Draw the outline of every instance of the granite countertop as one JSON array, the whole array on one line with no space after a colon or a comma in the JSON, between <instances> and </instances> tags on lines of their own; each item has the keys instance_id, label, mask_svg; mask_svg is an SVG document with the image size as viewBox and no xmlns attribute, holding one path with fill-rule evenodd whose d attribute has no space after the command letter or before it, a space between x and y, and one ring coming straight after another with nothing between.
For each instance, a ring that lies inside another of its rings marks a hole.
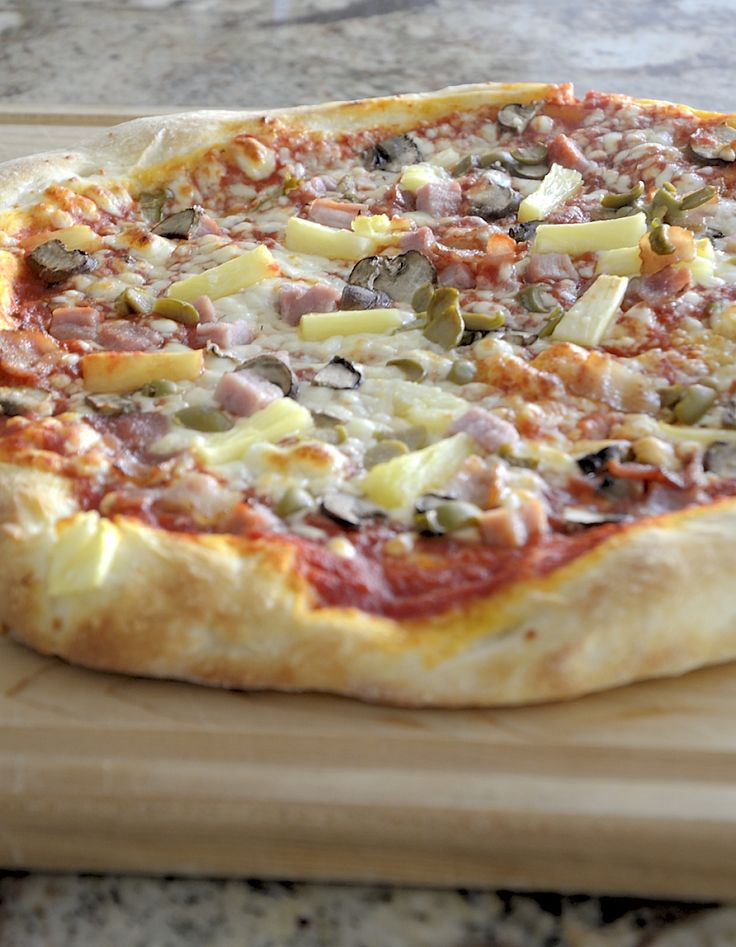
<instances>
[{"instance_id":1,"label":"granite countertop","mask_svg":"<svg viewBox=\"0 0 736 947\"><path fill-rule=\"evenodd\" d=\"M732 56L733 5L727 0L620 0L615 4L518 0L510 5L491 0L273 0L272 4L227 0L0 0L0 93L5 106L132 106L142 111L172 106L272 106L439 87L481 80L573 80L580 91L595 88L677 100L716 110L734 106L724 78ZM490 947L723 947L736 943L736 908L578 896L541 895L332 885L6 873L0 876L0 947L187 947L206 944L210 947Z\"/></svg>"}]
</instances>

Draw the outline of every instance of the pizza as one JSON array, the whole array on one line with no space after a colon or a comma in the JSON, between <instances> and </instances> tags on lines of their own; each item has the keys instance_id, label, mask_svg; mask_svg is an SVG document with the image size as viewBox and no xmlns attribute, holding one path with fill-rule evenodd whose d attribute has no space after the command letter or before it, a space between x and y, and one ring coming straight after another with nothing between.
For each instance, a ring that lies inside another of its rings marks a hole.
<instances>
[{"instance_id":1,"label":"pizza","mask_svg":"<svg viewBox=\"0 0 736 947\"><path fill-rule=\"evenodd\" d=\"M324 691L408 706L488 706L562 698L736 658L736 305L736 120L678 105L594 92L577 99L569 85L483 84L430 93L266 112L202 112L130 121L78 150L8 162L0 175L0 624L18 642L88 667L230 687Z\"/></svg>"}]
</instances>

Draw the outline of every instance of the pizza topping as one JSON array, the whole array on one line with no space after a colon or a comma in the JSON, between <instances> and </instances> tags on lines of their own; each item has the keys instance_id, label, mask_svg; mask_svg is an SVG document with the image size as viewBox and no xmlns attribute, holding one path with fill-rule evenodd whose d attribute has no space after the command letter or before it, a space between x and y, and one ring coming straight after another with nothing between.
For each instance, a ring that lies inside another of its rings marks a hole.
<instances>
[{"instance_id":1,"label":"pizza topping","mask_svg":"<svg viewBox=\"0 0 736 947\"><path fill-rule=\"evenodd\" d=\"M389 359L386 364L400 369L407 379L413 382L419 382L423 381L427 374L427 368L423 360L420 358L408 356L399 358Z\"/></svg>"},{"instance_id":2,"label":"pizza topping","mask_svg":"<svg viewBox=\"0 0 736 947\"><path fill-rule=\"evenodd\" d=\"M733 162L736 158L736 128L726 124L698 128L690 137L690 147L696 155L708 161L716 161Z\"/></svg>"},{"instance_id":3,"label":"pizza topping","mask_svg":"<svg viewBox=\"0 0 736 947\"><path fill-rule=\"evenodd\" d=\"M235 322L220 322L200 324L196 327L196 336L195 345L213 345L222 351L227 351L237 346L248 344L255 338L255 331L251 325L243 320Z\"/></svg>"},{"instance_id":4,"label":"pizza topping","mask_svg":"<svg viewBox=\"0 0 736 947\"><path fill-rule=\"evenodd\" d=\"M422 161L422 154L414 139L408 135L402 134L377 142L363 153L362 158L365 166L368 170L399 171L404 167Z\"/></svg>"},{"instance_id":5,"label":"pizza topping","mask_svg":"<svg viewBox=\"0 0 736 947\"><path fill-rule=\"evenodd\" d=\"M368 211L368 204L349 202L343 202L325 198L320 198L313 201L309 209L309 219L317 223L328 227L342 229L350 229L355 217Z\"/></svg>"},{"instance_id":6,"label":"pizza topping","mask_svg":"<svg viewBox=\"0 0 736 947\"><path fill-rule=\"evenodd\" d=\"M81 250L68 250L60 240L53 239L36 247L27 257L28 265L37 276L48 284L54 284L67 279L72 276L94 270L98 264L93 257Z\"/></svg>"},{"instance_id":7,"label":"pizza topping","mask_svg":"<svg viewBox=\"0 0 736 947\"><path fill-rule=\"evenodd\" d=\"M301 316L309 312L328 312L334 310L341 294L331 285L319 283L309 287L298 286L291 284L285 284L280 287L278 295L277 304L281 317L291 325L298 325ZM373 308L368 305L360 308Z\"/></svg>"},{"instance_id":8,"label":"pizza topping","mask_svg":"<svg viewBox=\"0 0 736 947\"><path fill-rule=\"evenodd\" d=\"M203 272L173 283L166 292L168 296L191 303L205 294L213 301L241 291L268 277L278 275L278 266L271 253L265 246L261 245L236 257Z\"/></svg>"},{"instance_id":9,"label":"pizza topping","mask_svg":"<svg viewBox=\"0 0 736 947\"><path fill-rule=\"evenodd\" d=\"M394 257L369 256L358 261L350 273L348 279L349 284L360 286L378 293L383 292L396 302L410 303L418 289L427 284L433 284L436 280L436 271L430 260L420 252L413 249Z\"/></svg>"},{"instance_id":10,"label":"pizza topping","mask_svg":"<svg viewBox=\"0 0 736 947\"><path fill-rule=\"evenodd\" d=\"M409 447L403 440L395 439L385 439L376 444L365 452L363 459L363 464L366 470L399 456L408 453Z\"/></svg>"},{"instance_id":11,"label":"pizza topping","mask_svg":"<svg viewBox=\"0 0 736 947\"><path fill-rule=\"evenodd\" d=\"M716 441L709 446L706 450L703 459L703 465L705 470L723 477L736 477L736 445L722 441Z\"/></svg>"},{"instance_id":12,"label":"pizza topping","mask_svg":"<svg viewBox=\"0 0 736 947\"><path fill-rule=\"evenodd\" d=\"M477 372L477 367L473 362L463 359L458 359L453 362L446 379L457 385L463 385L471 383L475 379Z\"/></svg>"},{"instance_id":13,"label":"pizza topping","mask_svg":"<svg viewBox=\"0 0 736 947\"><path fill-rule=\"evenodd\" d=\"M427 494L423 499L422 509L417 509L415 516L415 527L417 531L425 535L438 536L457 531L477 524L481 516L481 510L473 504L465 501L449 498L433 497Z\"/></svg>"},{"instance_id":14,"label":"pizza topping","mask_svg":"<svg viewBox=\"0 0 736 947\"><path fill-rule=\"evenodd\" d=\"M154 225L160 221L162 216L163 207L166 202L172 195L168 189L160 189L160 190L144 192L139 195L138 199L141 212L144 217L149 224Z\"/></svg>"},{"instance_id":15,"label":"pizza topping","mask_svg":"<svg viewBox=\"0 0 736 947\"><path fill-rule=\"evenodd\" d=\"M628 284L628 278L601 274L580 298L563 316L552 332L552 338L557 340L571 342L590 347L599 345L616 318Z\"/></svg>"},{"instance_id":16,"label":"pizza topping","mask_svg":"<svg viewBox=\"0 0 736 947\"><path fill-rule=\"evenodd\" d=\"M97 340L104 348L112 352L143 352L159 347L163 341L163 336L151 327L124 321L111 320L102 323L98 331Z\"/></svg>"},{"instance_id":17,"label":"pizza topping","mask_svg":"<svg viewBox=\"0 0 736 947\"><path fill-rule=\"evenodd\" d=\"M351 310L385 308L389 308L392 301L388 294L371 290L366 288L348 283L343 289L339 304L340 310Z\"/></svg>"},{"instance_id":18,"label":"pizza topping","mask_svg":"<svg viewBox=\"0 0 736 947\"><path fill-rule=\"evenodd\" d=\"M684 424L694 424L703 417L714 403L717 393L713 388L700 384L695 384L688 387L674 405L673 410L676 420Z\"/></svg>"},{"instance_id":19,"label":"pizza topping","mask_svg":"<svg viewBox=\"0 0 736 947\"><path fill-rule=\"evenodd\" d=\"M470 435L476 443L488 452L492 452L505 445L514 445L519 439L519 434L513 425L483 408L475 406L453 422L448 429L448 434L464 432Z\"/></svg>"},{"instance_id":20,"label":"pizza topping","mask_svg":"<svg viewBox=\"0 0 736 947\"><path fill-rule=\"evenodd\" d=\"M191 238L199 225L204 212L202 207L197 204L184 210L164 218L152 228L152 233L166 238L187 240Z\"/></svg>"},{"instance_id":21,"label":"pizza topping","mask_svg":"<svg viewBox=\"0 0 736 947\"><path fill-rule=\"evenodd\" d=\"M199 311L193 304L179 299L167 297L162 297L157 299L153 307L153 313L161 317L189 326L194 326L198 324L200 320Z\"/></svg>"},{"instance_id":22,"label":"pizza topping","mask_svg":"<svg viewBox=\"0 0 736 947\"><path fill-rule=\"evenodd\" d=\"M548 155L551 161L570 169L583 173L590 169L591 163L585 156L575 141L566 135L561 133L551 140L548 146Z\"/></svg>"},{"instance_id":23,"label":"pizza topping","mask_svg":"<svg viewBox=\"0 0 736 947\"><path fill-rule=\"evenodd\" d=\"M269 382L279 387L285 397L296 397L298 389L298 379L284 358L271 354L265 353L251 357L238 366L237 371L244 371L253 372Z\"/></svg>"},{"instance_id":24,"label":"pizza topping","mask_svg":"<svg viewBox=\"0 0 736 947\"><path fill-rule=\"evenodd\" d=\"M280 386L268 380L259 371L246 369L226 373L220 379L214 391L215 400L229 413L242 417L248 417L264 408L273 401L284 397L284 391Z\"/></svg>"},{"instance_id":25,"label":"pizza topping","mask_svg":"<svg viewBox=\"0 0 736 947\"><path fill-rule=\"evenodd\" d=\"M466 190L465 197L470 206L470 213L489 221L505 217L516 211L521 202L521 195L511 187L507 178L498 172L488 171L475 183Z\"/></svg>"},{"instance_id":26,"label":"pizza topping","mask_svg":"<svg viewBox=\"0 0 736 947\"><path fill-rule=\"evenodd\" d=\"M114 307L116 314L124 317L132 315L147 315L152 312L156 301L153 297L146 293L131 287L127 287L120 295L115 298Z\"/></svg>"},{"instance_id":27,"label":"pizza topping","mask_svg":"<svg viewBox=\"0 0 736 947\"><path fill-rule=\"evenodd\" d=\"M363 372L348 360L335 355L328 364L317 372L312 380L314 385L339 390L352 390L358 387L363 381Z\"/></svg>"},{"instance_id":28,"label":"pizza topping","mask_svg":"<svg viewBox=\"0 0 736 947\"><path fill-rule=\"evenodd\" d=\"M174 420L185 427L201 432L207 433L229 431L233 426L233 421L225 414L212 407L195 405L180 410L173 416Z\"/></svg>"},{"instance_id":29,"label":"pizza topping","mask_svg":"<svg viewBox=\"0 0 736 947\"><path fill-rule=\"evenodd\" d=\"M85 390L89 392L121 392L136 391L148 383L160 379L175 381L193 380L200 375L203 367L202 351L187 351L135 352L123 351L97 352L84 355L80 361Z\"/></svg>"},{"instance_id":30,"label":"pizza topping","mask_svg":"<svg viewBox=\"0 0 736 947\"><path fill-rule=\"evenodd\" d=\"M527 104L512 103L504 106L499 110L498 117L499 124L516 132L522 133L540 109L542 103L536 102L531 102Z\"/></svg>"},{"instance_id":31,"label":"pizza topping","mask_svg":"<svg viewBox=\"0 0 736 947\"><path fill-rule=\"evenodd\" d=\"M307 341L323 341L334 336L344 336L366 334L381 334L389 330L400 328L406 317L400 309L391 308L389 309L359 310L323 313L308 313L302 316L299 325L300 337Z\"/></svg>"},{"instance_id":32,"label":"pizza topping","mask_svg":"<svg viewBox=\"0 0 736 947\"><path fill-rule=\"evenodd\" d=\"M96 337L97 329L100 319L100 313L96 308L88 306L70 306L53 309L49 331L58 340L74 339L79 340L92 340Z\"/></svg>"},{"instance_id":33,"label":"pizza topping","mask_svg":"<svg viewBox=\"0 0 736 947\"><path fill-rule=\"evenodd\" d=\"M378 508L350 494L332 493L325 496L320 505L320 512L343 527L350 529L359 529L363 520L375 517L381 513Z\"/></svg>"},{"instance_id":34,"label":"pizza topping","mask_svg":"<svg viewBox=\"0 0 736 947\"><path fill-rule=\"evenodd\" d=\"M445 181L433 181L424 184L415 191L417 211L437 217L448 217L457 214L460 208L462 197L462 189L457 181L449 180Z\"/></svg>"},{"instance_id":35,"label":"pizza topping","mask_svg":"<svg viewBox=\"0 0 736 947\"><path fill-rule=\"evenodd\" d=\"M12 387L0 386L0 416L11 417L30 415L41 416L50 414L53 408L52 400L48 392L28 387Z\"/></svg>"},{"instance_id":36,"label":"pizza topping","mask_svg":"<svg viewBox=\"0 0 736 947\"><path fill-rule=\"evenodd\" d=\"M582 176L579 171L567 169L558 164L553 164L535 191L521 201L518 210L518 220L522 223L546 218L556 209L580 191L582 184Z\"/></svg>"}]
</instances>

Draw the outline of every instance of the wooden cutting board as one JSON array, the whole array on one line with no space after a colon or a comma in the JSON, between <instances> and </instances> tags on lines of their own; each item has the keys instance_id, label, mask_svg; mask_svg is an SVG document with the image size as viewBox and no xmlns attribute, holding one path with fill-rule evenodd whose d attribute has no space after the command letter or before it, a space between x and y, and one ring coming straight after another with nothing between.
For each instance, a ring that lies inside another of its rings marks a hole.
<instances>
[{"instance_id":1,"label":"wooden cutting board","mask_svg":"<svg viewBox=\"0 0 736 947\"><path fill-rule=\"evenodd\" d=\"M235 693L82 671L0 639L0 866L411 882L444 885L483 885L732 899L736 884L736 666L710 669L679 679L638 685L568 703L500 711L405 711L327 697ZM111 123L115 114L2 116L4 157L51 146L68 146L92 125Z\"/></svg>"}]
</instances>

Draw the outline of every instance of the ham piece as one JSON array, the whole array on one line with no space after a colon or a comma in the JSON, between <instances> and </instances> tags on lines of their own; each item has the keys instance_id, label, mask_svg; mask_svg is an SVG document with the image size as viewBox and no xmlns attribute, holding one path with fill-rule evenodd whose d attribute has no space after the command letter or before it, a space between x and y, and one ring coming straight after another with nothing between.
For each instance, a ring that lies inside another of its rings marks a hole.
<instances>
[{"instance_id":1,"label":"ham piece","mask_svg":"<svg viewBox=\"0 0 736 947\"><path fill-rule=\"evenodd\" d=\"M195 330L197 347L203 347L209 342L213 343L222 349L229 349L235 346L247 344L253 340L255 333L251 325L243 321L229 323L225 322L206 323L198 325Z\"/></svg>"},{"instance_id":2,"label":"ham piece","mask_svg":"<svg viewBox=\"0 0 736 947\"><path fill-rule=\"evenodd\" d=\"M193 304L199 315L201 322L208 323L217 321L217 312L213 303L209 296L203 295L194 300Z\"/></svg>"},{"instance_id":3,"label":"ham piece","mask_svg":"<svg viewBox=\"0 0 736 947\"><path fill-rule=\"evenodd\" d=\"M309 312L327 312L335 310L341 294L338 290L327 284L316 284L310 287L300 287L287 284L280 288L277 303L281 317L290 325L294 326L298 324L302 314Z\"/></svg>"},{"instance_id":4,"label":"ham piece","mask_svg":"<svg viewBox=\"0 0 736 947\"><path fill-rule=\"evenodd\" d=\"M93 307L83 306L67 306L53 310L49 331L52 336L59 340L71 339L92 341L96 336L100 317L99 311Z\"/></svg>"},{"instance_id":5,"label":"ham piece","mask_svg":"<svg viewBox=\"0 0 736 947\"><path fill-rule=\"evenodd\" d=\"M458 214L462 197L462 190L460 184L454 181L443 181L429 182L416 189L416 210L427 213L435 217L446 217Z\"/></svg>"},{"instance_id":6,"label":"ham piece","mask_svg":"<svg viewBox=\"0 0 736 947\"><path fill-rule=\"evenodd\" d=\"M232 414L243 417L248 417L284 395L282 389L254 372L245 369L238 371L232 371L222 376L215 389L214 396L219 405Z\"/></svg>"},{"instance_id":7,"label":"ham piece","mask_svg":"<svg viewBox=\"0 0 736 947\"><path fill-rule=\"evenodd\" d=\"M326 198L319 198L310 205L308 215L310 220L321 225L338 229L350 229L353 219L362 213L368 212L368 204L358 203L342 202Z\"/></svg>"},{"instance_id":8,"label":"ham piece","mask_svg":"<svg viewBox=\"0 0 736 947\"><path fill-rule=\"evenodd\" d=\"M462 432L469 434L477 444L487 451L491 452L506 444L513 444L519 440L519 434L512 424L484 409L476 406L472 408L458 418L453 421L448 430L449 435Z\"/></svg>"},{"instance_id":9,"label":"ham piece","mask_svg":"<svg viewBox=\"0 0 736 947\"><path fill-rule=\"evenodd\" d=\"M411 231L401 234L398 239L398 245L403 252L414 250L426 254L431 248L435 242L435 237L433 232L428 226L424 226Z\"/></svg>"},{"instance_id":10,"label":"ham piece","mask_svg":"<svg viewBox=\"0 0 736 947\"><path fill-rule=\"evenodd\" d=\"M564 253L546 253L542 254L531 254L525 273L525 279L528 283L547 282L554 282L565 279L577 280L577 273L569 255Z\"/></svg>"},{"instance_id":11,"label":"ham piece","mask_svg":"<svg viewBox=\"0 0 736 947\"><path fill-rule=\"evenodd\" d=\"M548 145L548 160L568 168L584 173L591 168L591 163L585 156L574 140L562 133L556 136Z\"/></svg>"},{"instance_id":12,"label":"ham piece","mask_svg":"<svg viewBox=\"0 0 736 947\"><path fill-rule=\"evenodd\" d=\"M438 279L439 285L453 287L459 290L473 288L477 282L470 268L462 263L456 262L448 265L439 273Z\"/></svg>"},{"instance_id":13,"label":"ham piece","mask_svg":"<svg viewBox=\"0 0 736 947\"><path fill-rule=\"evenodd\" d=\"M98 331L97 340L104 349L112 351L146 351L157 348L163 343L163 336L152 328L126 321L110 321L102 324Z\"/></svg>"}]
</instances>

